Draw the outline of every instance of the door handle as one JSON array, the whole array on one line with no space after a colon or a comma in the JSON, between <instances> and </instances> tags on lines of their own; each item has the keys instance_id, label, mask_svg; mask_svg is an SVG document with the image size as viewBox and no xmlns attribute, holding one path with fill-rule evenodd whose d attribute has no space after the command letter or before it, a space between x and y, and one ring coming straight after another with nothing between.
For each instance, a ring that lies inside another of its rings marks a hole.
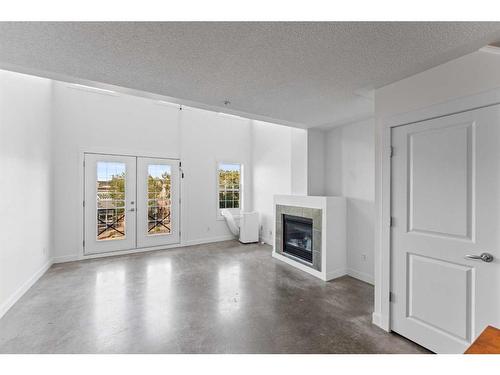
<instances>
[{"instance_id":1,"label":"door handle","mask_svg":"<svg viewBox=\"0 0 500 375\"><path fill-rule=\"evenodd\" d=\"M129 208L129 212L134 212L135 210L135 208L131 208L130 210Z\"/></svg>"},{"instance_id":2,"label":"door handle","mask_svg":"<svg viewBox=\"0 0 500 375\"><path fill-rule=\"evenodd\" d=\"M494 259L493 255L485 252L480 255L466 255L465 257L469 259L477 260L481 260L488 263L493 261Z\"/></svg>"}]
</instances>

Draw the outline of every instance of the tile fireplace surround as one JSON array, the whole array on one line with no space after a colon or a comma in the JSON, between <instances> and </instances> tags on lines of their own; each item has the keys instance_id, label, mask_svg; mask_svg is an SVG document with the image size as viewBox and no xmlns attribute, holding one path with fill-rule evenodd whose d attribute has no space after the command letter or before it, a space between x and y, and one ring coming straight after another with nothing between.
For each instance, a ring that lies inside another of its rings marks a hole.
<instances>
[{"instance_id":1,"label":"tile fireplace surround","mask_svg":"<svg viewBox=\"0 0 500 375\"><path fill-rule=\"evenodd\" d=\"M274 199L274 205L275 221L273 257L289 264L323 280L327 281L347 274L345 237L346 207L345 197L303 196L276 195ZM283 251L283 215L290 215L303 218L312 219L312 262L308 262Z\"/></svg>"}]
</instances>

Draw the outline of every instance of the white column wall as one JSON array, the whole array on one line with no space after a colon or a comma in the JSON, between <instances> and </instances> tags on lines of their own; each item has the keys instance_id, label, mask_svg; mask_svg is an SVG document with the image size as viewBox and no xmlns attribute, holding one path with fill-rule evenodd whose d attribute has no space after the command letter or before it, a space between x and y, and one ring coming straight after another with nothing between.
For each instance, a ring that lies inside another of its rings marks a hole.
<instances>
[{"instance_id":1,"label":"white column wall","mask_svg":"<svg viewBox=\"0 0 500 375\"><path fill-rule=\"evenodd\" d=\"M325 184L326 195L341 196L346 198L347 205L346 228L347 268L350 275L370 283L374 283L374 187L374 139L375 123L373 119L333 128L326 133Z\"/></svg>"},{"instance_id":2,"label":"white column wall","mask_svg":"<svg viewBox=\"0 0 500 375\"><path fill-rule=\"evenodd\" d=\"M51 245L52 227L50 138L51 134L51 102L52 84L50 80L0 70L0 196L2 211L0 218L0 318L12 305L51 265Z\"/></svg>"}]
</instances>

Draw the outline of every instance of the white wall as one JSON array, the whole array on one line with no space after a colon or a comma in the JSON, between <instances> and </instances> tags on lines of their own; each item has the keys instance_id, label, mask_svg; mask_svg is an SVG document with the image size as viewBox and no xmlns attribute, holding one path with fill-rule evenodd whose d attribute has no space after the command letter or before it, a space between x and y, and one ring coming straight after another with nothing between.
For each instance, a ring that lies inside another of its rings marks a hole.
<instances>
[{"instance_id":1,"label":"white wall","mask_svg":"<svg viewBox=\"0 0 500 375\"><path fill-rule=\"evenodd\" d=\"M342 128L333 128L325 134L325 178L324 185L325 195L338 196L342 196L343 192L343 175L344 171L342 162L343 160L342 154L343 150L342 143Z\"/></svg>"},{"instance_id":2,"label":"white wall","mask_svg":"<svg viewBox=\"0 0 500 375\"><path fill-rule=\"evenodd\" d=\"M82 155L83 151L179 158L180 153L178 121L179 110L172 106L161 105L153 101L126 95L116 95L75 88L65 83L55 82L53 97L53 117L54 203L54 227L56 231L54 238L54 256L56 261L72 260L79 256L82 245L82 229L83 163Z\"/></svg>"},{"instance_id":3,"label":"white wall","mask_svg":"<svg viewBox=\"0 0 500 375\"><path fill-rule=\"evenodd\" d=\"M0 70L0 196L2 212L0 218L0 318L14 302L15 302L50 265L51 233L51 174L50 149L51 80L43 79Z\"/></svg>"},{"instance_id":4,"label":"white wall","mask_svg":"<svg viewBox=\"0 0 500 375\"><path fill-rule=\"evenodd\" d=\"M54 224L58 231L54 239L54 254L56 262L76 259L81 252L82 230L82 152L93 152L180 158L185 176L182 185L181 221L182 243L191 244L229 239L231 235L224 220L217 216L216 179L216 164L221 161L242 163L244 167L243 209L261 211L264 238L270 238L274 194L307 194L307 132L302 129L297 129L186 107L181 112L177 106L162 104L154 100L121 94L104 93L59 82L54 82L54 145L53 150L54 168Z\"/></svg>"},{"instance_id":5,"label":"white wall","mask_svg":"<svg viewBox=\"0 0 500 375\"><path fill-rule=\"evenodd\" d=\"M327 195L340 195L347 198L347 216L346 221L347 233L346 237L347 251L347 260L348 274L373 284L374 266L374 246L373 242L374 234L374 164L375 124L373 119L359 122L338 127L331 130L326 134L326 176L325 190Z\"/></svg>"},{"instance_id":6,"label":"white wall","mask_svg":"<svg viewBox=\"0 0 500 375\"><path fill-rule=\"evenodd\" d=\"M478 51L433 68L376 90L375 98L376 131L375 198L376 202L375 210L375 302L374 321L385 329L389 329L389 314L388 289L389 265L387 261L382 262L382 249L388 242L383 235L385 226L382 222L383 202L383 192L382 188L384 180L382 162L384 153L383 144L384 130L389 122L386 120L396 115L418 110L425 111L427 107L478 94L500 88L500 54Z\"/></svg>"},{"instance_id":7,"label":"white wall","mask_svg":"<svg viewBox=\"0 0 500 375\"><path fill-rule=\"evenodd\" d=\"M479 51L462 57L386 86L376 90L375 99L375 112L378 119L386 118L396 114L412 111L454 99L468 96L500 87L500 47L496 54Z\"/></svg>"},{"instance_id":8,"label":"white wall","mask_svg":"<svg viewBox=\"0 0 500 375\"><path fill-rule=\"evenodd\" d=\"M288 128L291 134L291 155L290 159L291 177L291 193L295 195L308 195L308 144L307 129Z\"/></svg>"},{"instance_id":9,"label":"white wall","mask_svg":"<svg viewBox=\"0 0 500 375\"><path fill-rule=\"evenodd\" d=\"M189 108L180 111L179 107L140 97L97 90L0 70L0 141L1 193L4 212L1 217L0 280L0 316L12 305L52 263L80 259L82 252L83 228L83 152L90 152L180 158L185 176L182 184L181 227L182 233L181 242L186 245L233 238L224 221L217 215L216 174L217 162L238 162L244 165L243 209L260 211L263 225L262 236L270 243L273 227L273 195L278 194L307 194L307 131ZM28 216L29 232L20 223L26 222Z\"/></svg>"},{"instance_id":10,"label":"white wall","mask_svg":"<svg viewBox=\"0 0 500 375\"><path fill-rule=\"evenodd\" d=\"M267 243L272 244L274 225L274 208L273 198L275 194L292 194L292 173L291 166L292 144L292 134L290 128L258 121L253 121L253 148L252 152L253 158L253 208L260 213L261 227L261 239Z\"/></svg>"},{"instance_id":11,"label":"white wall","mask_svg":"<svg viewBox=\"0 0 500 375\"><path fill-rule=\"evenodd\" d=\"M347 204L346 229L347 268L350 275L370 283L374 282L374 169L375 121L371 119L341 126L329 130L315 129L308 129L308 190L310 195L345 196Z\"/></svg>"},{"instance_id":12,"label":"white wall","mask_svg":"<svg viewBox=\"0 0 500 375\"><path fill-rule=\"evenodd\" d=\"M319 129L308 129L307 133L308 163L308 195L319 196L325 196L326 168L325 162L326 154L326 132Z\"/></svg>"},{"instance_id":13,"label":"white wall","mask_svg":"<svg viewBox=\"0 0 500 375\"><path fill-rule=\"evenodd\" d=\"M252 210L252 164L251 155L252 149L251 120L227 116L213 112L201 110L190 109L182 111L180 124L181 130L181 156L185 178L183 182L182 210L183 220L181 229L185 235L186 245L203 241L214 241L232 238L223 217L217 217L217 179L216 168L218 162L233 162L243 164L244 171L243 182L243 209Z\"/></svg>"},{"instance_id":14,"label":"white wall","mask_svg":"<svg viewBox=\"0 0 500 375\"><path fill-rule=\"evenodd\" d=\"M224 221L217 218L216 197L216 161L239 162L244 164L245 171L244 192L245 206L252 208L251 121L235 117L230 117L213 112L188 108L181 111L177 106L162 104L153 100L121 94L109 94L78 88L58 81L54 85L54 145L53 150L54 168L54 204L55 216L54 223L57 233L54 239L54 254L56 262L74 259L81 253L82 229L81 209L82 199L82 153L86 151L160 157L181 158L185 175L182 185L181 221L182 242L188 244L229 239L231 235Z\"/></svg>"}]
</instances>

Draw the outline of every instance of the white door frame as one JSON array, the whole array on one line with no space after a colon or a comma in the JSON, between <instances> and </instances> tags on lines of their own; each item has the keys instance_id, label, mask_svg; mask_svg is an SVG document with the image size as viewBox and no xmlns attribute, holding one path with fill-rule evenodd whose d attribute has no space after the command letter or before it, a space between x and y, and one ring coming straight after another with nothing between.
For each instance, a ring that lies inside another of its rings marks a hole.
<instances>
[{"instance_id":1,"label":"white door frame","mask_svg":"<svg viewBox=\"0 0 500 375\"><path fill-rule=\"evenodd\" d=\"M391 208L391 128L406 125L422 121L454 114L484 107L500 104L500 89L496 89L452 100L417 110L385 118L376 119L376 157L375 174L376 178L375 195L376 208L375 227L375 299L374 303L375 309L372 318L372 323L387 331L391 331L390 320L390 307L391 255L391 234L390 230Z\"/></svg>"},{"instance_id":2,"label":"white door frame","mask_svg":"<svg viewBox=\"0 0 500 375\"><path fill-rule=\"evenodd\" d=\"M58 263L63 262L112 256L129 254L149 251L153 250L173 248L181 246L184 242L184 231L182 234L180 244L175 244L162 246L128 250L97 254L85 254L83 243L85 234L84 230L85 214L83 204L85 193L84 186L85 182L84 167L85 154L104 154L122 156L161 158L177 160L181 161L179 155L173 155L165 153L151 152L147 150L136 150L108 147L97 147L88 146L79 148L78 153L78 163L75 167L78 171L78 184L77 189L80 199L81 204L78 205L79 209L78 236L78 253L76 257L74 255L58 258ZM180 217L179 224L183 228L183 207L182 204L179 213ZM181 197L184 190L182 177L180 182L179 196Z\"/></svg>"}]
</instances>

